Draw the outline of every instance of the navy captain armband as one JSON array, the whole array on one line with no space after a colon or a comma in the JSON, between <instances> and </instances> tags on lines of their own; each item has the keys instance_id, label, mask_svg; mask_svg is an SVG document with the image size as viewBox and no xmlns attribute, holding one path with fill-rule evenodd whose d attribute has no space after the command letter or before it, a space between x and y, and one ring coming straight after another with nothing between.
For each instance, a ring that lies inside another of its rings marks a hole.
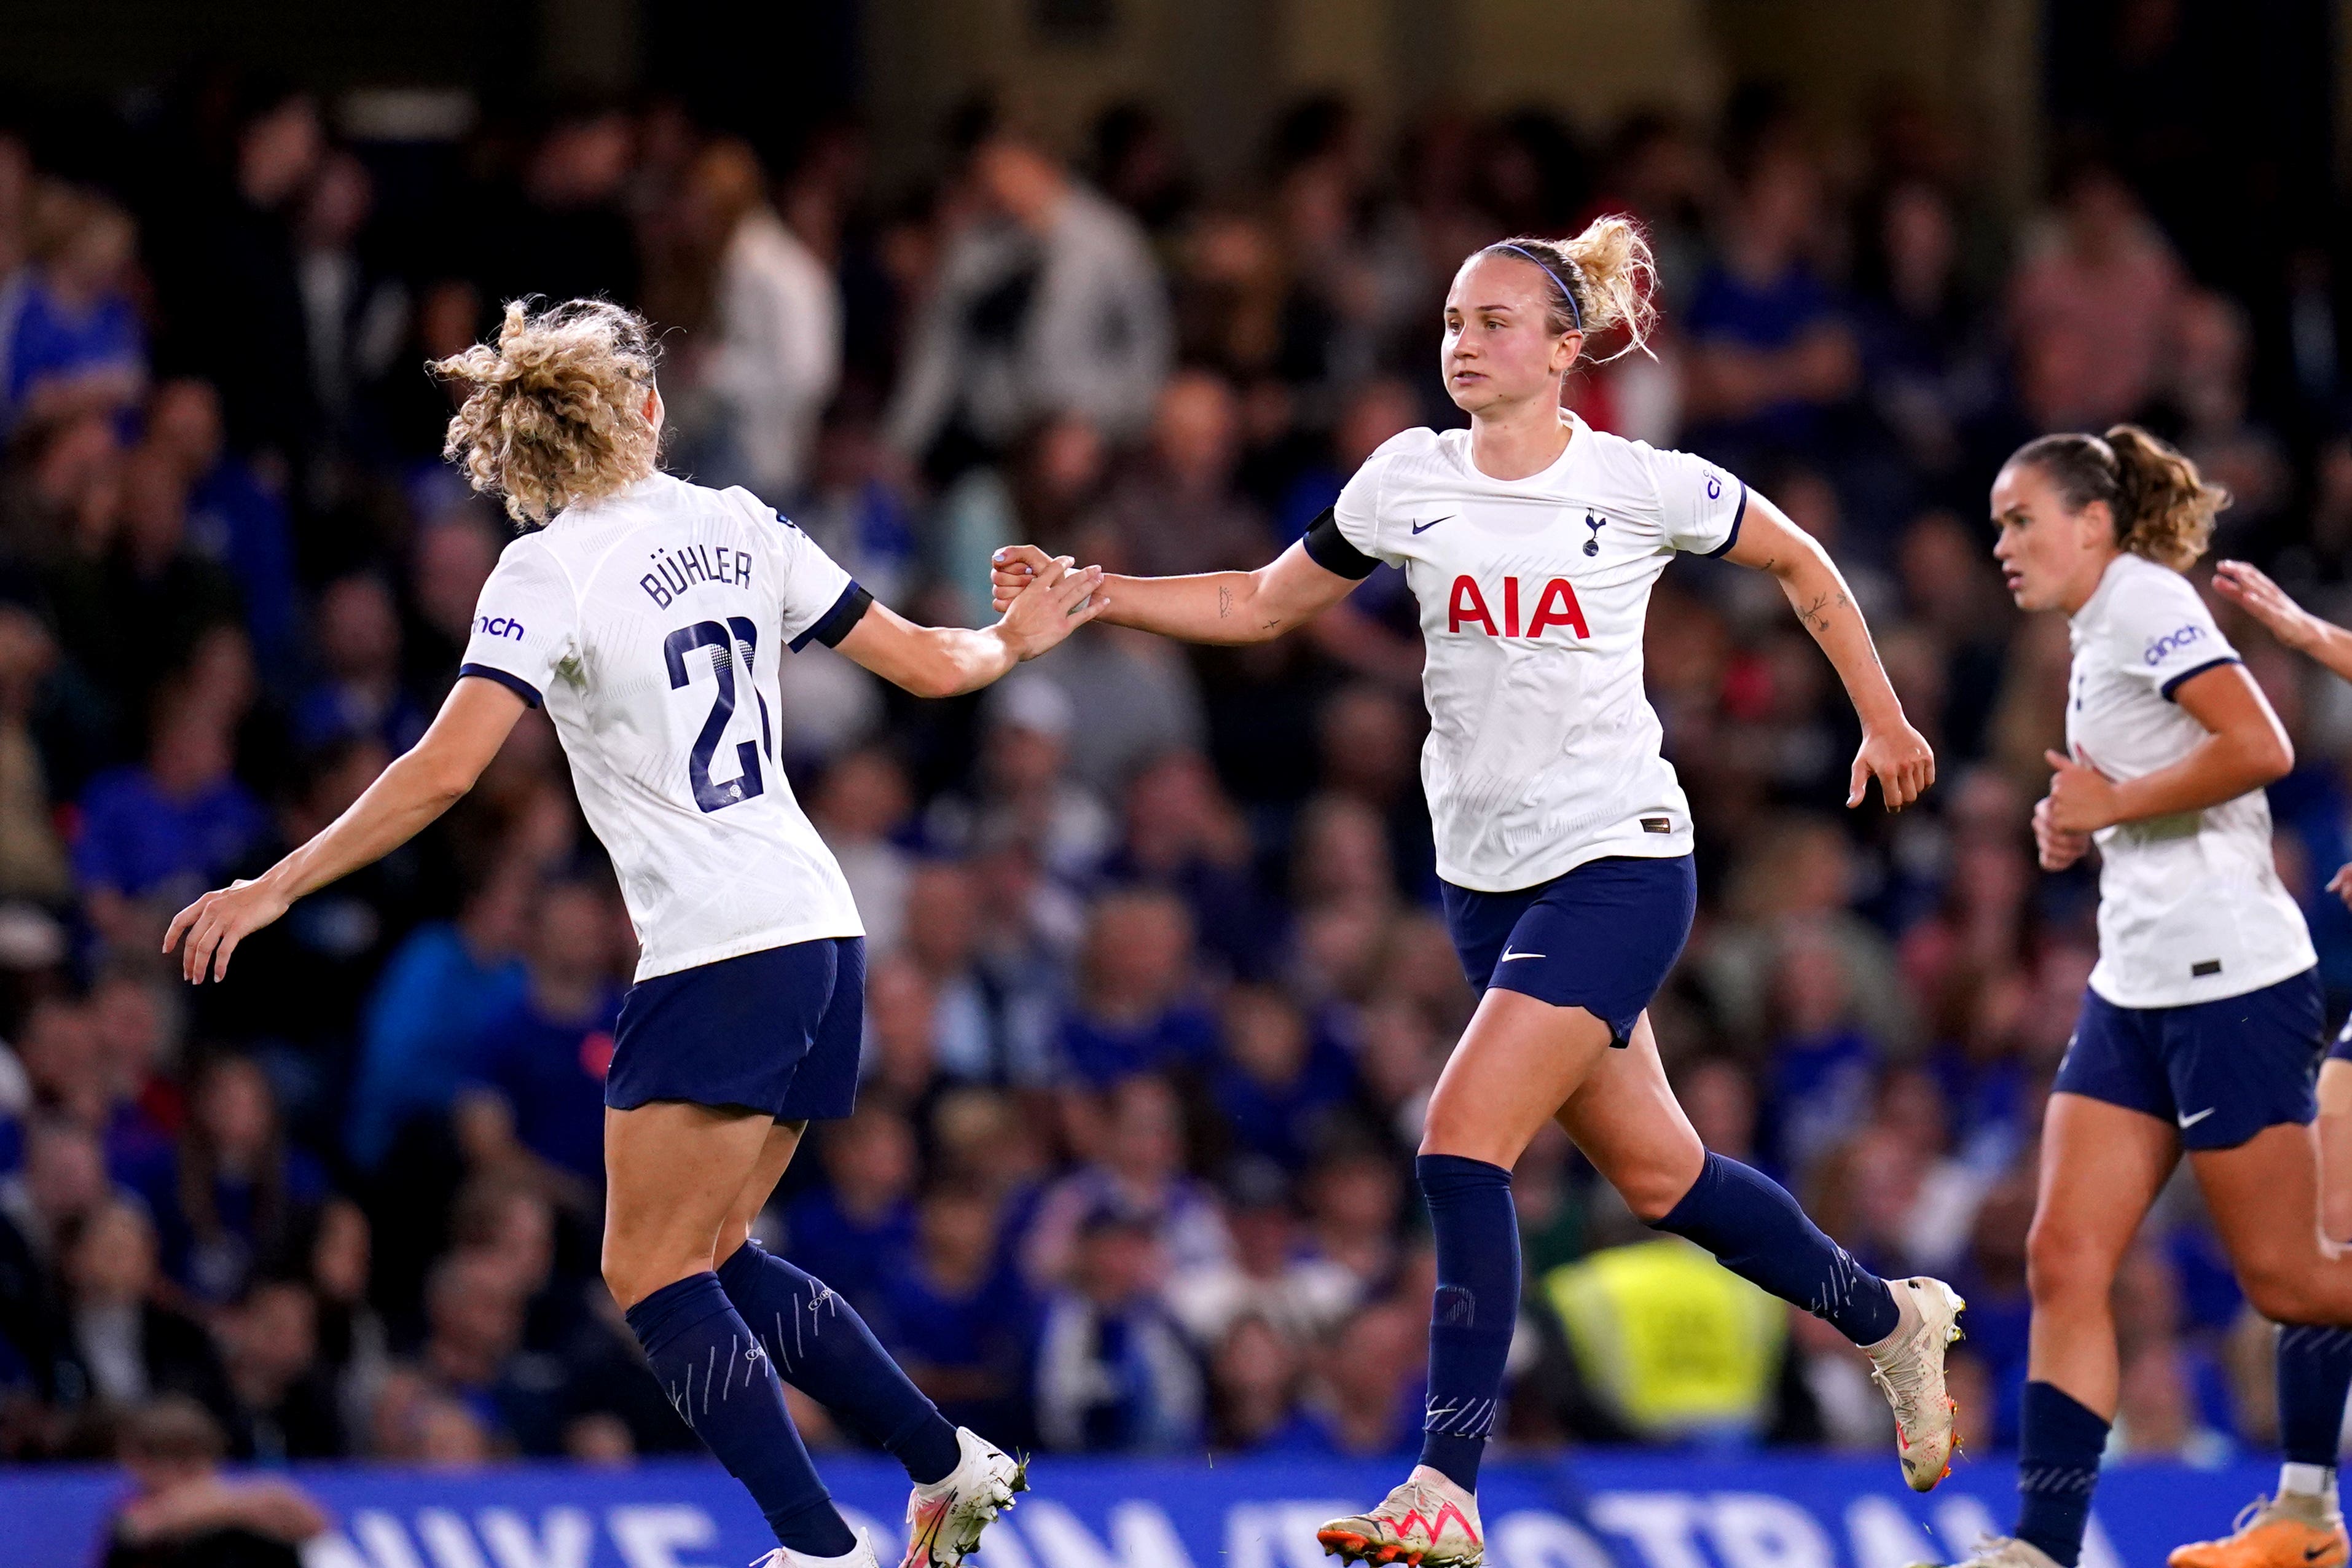
<instances>
[{"instance_id":1,"label":"navy captain armband","mask_svg":"<svg viewBox=\"0 0 2352 1568\"><path fill-rule=\"evenodd\" d=\"M847 585L831 607L788 646L795 652L803 650L812 639L829 647L835 647L856 626L875 601L873 595L853 580Z\"/></svg>"},{"instance_id":2,"label":"navy captain armband","mask_svg":"<svg viewBox=\"0 0 2352 1568\"><path fill-rule=\"evenodd\" d=\"M1310 523L1302 539L1307 554L1323 569L1349 580L1360 581L1370 575L1382 563L1359 551L1344 536L1336 521L1335 508L1328 507Z\"/></svg>"}]
</instances>

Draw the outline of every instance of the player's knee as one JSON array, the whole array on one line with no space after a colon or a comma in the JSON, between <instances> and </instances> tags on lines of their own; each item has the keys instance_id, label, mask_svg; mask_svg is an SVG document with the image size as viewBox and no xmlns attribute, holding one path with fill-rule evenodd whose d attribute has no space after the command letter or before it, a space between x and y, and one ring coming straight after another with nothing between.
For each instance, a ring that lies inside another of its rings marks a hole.
<instances>
[{"instance_id":1,"label":"player's knee","mask_svg":"<svg viewBox=\"0 0 2352 1568\"><path fill-rule=\"evenodd\" d=\"M614 1236L609 1228L600 1255L600 1272L608 1290L624 1311L667 1285L712 1267L709 1258L686 1258L668 1255L666 1250L648 1247Z\"/></svg>"},{"instance_id":2,"label":"player's knee","mask_svg":"<svg viewBox=\"0 0 2352 1568\"><path fill-rule=\"evenodd\" d=\"M2029 1232L2027 1243L2027 1272L2030 1295L2036 1307L2045 1309L2084 1302L2103 1303L2113 1285L2113 1271L2103 1250L2076 1230L2037 1221Z\"/></svg>"},{"instance_id":3,"label":"player's knee","mask_svg":"<svg viewBox=\"0 0 2352 1568\"><path fill-rule=\"evenodd\" d=\"M2325 1305L2319 1299L2309 1260L2277 1258L2237 1261L2237 1273L2250 1306L2262 1317L2279 1322L2319 1322Z\"/></svg>"}]
</instances>

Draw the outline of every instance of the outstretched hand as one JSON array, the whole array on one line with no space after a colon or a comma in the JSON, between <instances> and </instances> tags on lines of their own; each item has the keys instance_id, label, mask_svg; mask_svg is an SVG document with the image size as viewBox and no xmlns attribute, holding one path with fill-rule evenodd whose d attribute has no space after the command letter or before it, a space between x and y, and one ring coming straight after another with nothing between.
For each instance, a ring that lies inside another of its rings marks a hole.
<instances>
[{"instance_id":1,"label":"outstretched hand","mask_svg":"<svg viewBox=\"0 0 2352 1568\"><path fill-rule=\"evenodd\" d=\"M238 880L226 889L206 892L174 916L163 938L161 950L168 954L186 937L182 953L184 977L192 984L225 979L232 954L242 939L277 921L289 905L268 879L257 880Z\"/></svg>"},{"instance_id":2,"label":"outstretched hand","mask_svg":"<svg viewBox=\"0 0 2352 1568\"><path fill-rule=\"evenodd\" d=\"M1886 810L1900 811L1921 796L1935 780L1935 758L1927 740L1906 722L1898 721L1895 729L1867 730L1851 769L1848 808L1859 807L1871 780L1876 778Z\"/></svg>"},{"instance_id":3,"label":"outstretched hand","mask_svg":"<svg viewBox=\"0 0 2352 1568\"><path fill-rule=\"evenodd\" d=\"M2321 622L2301 607L2273 580L2252 563L2226 559L2217 564L2213 582L2216 590L2225 598L2245 608L2284 645L2297 651L2308 652L2319 639Z\"/></svg>"},{"instance_id":4,"label":"outstretched hand","mask_svg":"<svg viewBox=\"0 0 2352 1568\"><path fill-rule=\"evenodd\" d=\"M1055 647L1079 626L1101 614L1110 602L1100 587L1103 574L1099 565L1077 569L1067 557L1050 561L1026 579L1024 584L1007 598L999 589L1000 631L1020 660L1034 658Z\"/></svg>"}]
</instances>

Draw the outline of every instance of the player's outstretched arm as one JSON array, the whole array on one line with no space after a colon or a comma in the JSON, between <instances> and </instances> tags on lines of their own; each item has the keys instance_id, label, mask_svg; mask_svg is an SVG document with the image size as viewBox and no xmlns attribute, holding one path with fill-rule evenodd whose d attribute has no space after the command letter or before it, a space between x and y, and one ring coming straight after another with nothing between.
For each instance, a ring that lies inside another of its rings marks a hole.
<instances>
[{"instance_id":1,"label":"player's outstretched arm","mask_svg":"<svg viewBox=\"0 0 2352 1568\"><path fill-rule=\"evenodd\" d=\"M1045 563L1046 570L998 605L1003 616L995 626L980 629L918 626L877 602L836 646L837 650L877 675L920 697L950 697L988 686L1022 662L1052 649L1080 626L1104 613L1109 603L1099 567L1076 568L1066 559Z\"/></svg>"},{"instance_id":2,"label":"player's outstretched arm","mask_svg":"<svg viewBox=\"0 0 2352 1568\"><path fill-rule=\"evenodd\" d=\"M1210 644L1245 644L1268 640L1311 620L1346 596L1359 583L1318 565L1301 543L1294 543L1272 563L1250 572L1233 571L1170 577L1105 576L1102 585L1115 605L1105 616L1109 622L1188 641ZM1013 545L995 552L993 580L995 605L1003 610L1032 578L1055 563L1033 545Z\"/></svg>"},{"instance_id":3,"label":"player's outstretched arm","mask_svg":"<svg viewBox=\"0 0 2352 1568\"><path fill-rule=\"evenodd\" d=\"M2341 678L2352 680L2352 633L2302 608L2273 580L2249 563L2225 559L2217 565L2212 584L2222 596L2246 609L2287 648L2307 655Z\"/></svg>"},{"instance_id":4,"label":"player's outstretched arm","mask_svg":"<svg viewBox=\"0 0 2352 1568\"><path fill-rule=\"evenodd\" d=\"M394 762L334 822L258 878L205 893L173 917L162 943L167 954L184 939L183 973L192 983L225 978L232 953L242 938L272 923L299 898L372 863L412 838L467 792L495 755L527 707L522 698L498 681L471 677L458 679L424 738Z\"/></svg>"},{"instance_id":5,"label":"player's outstretched arm","mask_svg":"<svg viewBox=\"0 0 2352 1568\"><path fill-rule=\"evenodd\" d=\"M1935 780L1935 758L1927 742L1907 721L1877 655L1868 629L1839 570L1821 545L1762 497L1750 491L1738 539L1726 557L1734 563L1773 574L1795 611L1834 666L1862 722L1864 741L1852 767L1848 807L1859 806L1870 779L1876 778L1887 810L1899 810L1919 797Z\"/></svg>"},{"instance_id":6,"label":"player's outstretched arm","mask_svg":"<svg viewBox=\"0 0 2352 1568\"><path fill-rule=\"evenodd\" d=\"M2173 700L2208 731L2206 738L2173 764L2129 780L2115 781L2099 771L2095 758L2048 752L2044 756L2054 771L2048 799L2050 825L2061 831L2088 835L2119 823L2145 820L2217 805L2283 778L2294 765L2293 744L2259 687L2240 663L2215 664L2182 679L2173 691Z\"/></svg>"}]
</instances>

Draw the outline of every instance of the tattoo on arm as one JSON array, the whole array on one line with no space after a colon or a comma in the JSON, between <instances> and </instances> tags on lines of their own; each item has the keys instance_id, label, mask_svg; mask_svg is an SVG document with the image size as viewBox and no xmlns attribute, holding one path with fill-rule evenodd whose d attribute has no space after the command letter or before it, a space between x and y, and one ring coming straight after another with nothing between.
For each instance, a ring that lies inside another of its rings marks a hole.
<instances>
[{"instance_id":1,"label":"tattoo on arm","mask_svg":"<svg viewBox=\"0 0 2352 1568\"><path fill-rule=\"evenodd\" d=\"M1220 584L1217 590L1218 608L1217 612L1220 619L1230 616L1233 601L1233 592L1230 586Z\"/></svg>"},{"instance_id":2,"label":"tattoo on arm","mask_svg":"<svg viewBox=\"0 0 2352 1568\"><path fill-rule=\"evenodd\" d=\"M1810 604L1798 609L1800 617L1817 636L1826 633L1830 621L1830 612L1846 605L1849 602L1846 595L1823 592Z\"/></svg>"}]
</instances>

